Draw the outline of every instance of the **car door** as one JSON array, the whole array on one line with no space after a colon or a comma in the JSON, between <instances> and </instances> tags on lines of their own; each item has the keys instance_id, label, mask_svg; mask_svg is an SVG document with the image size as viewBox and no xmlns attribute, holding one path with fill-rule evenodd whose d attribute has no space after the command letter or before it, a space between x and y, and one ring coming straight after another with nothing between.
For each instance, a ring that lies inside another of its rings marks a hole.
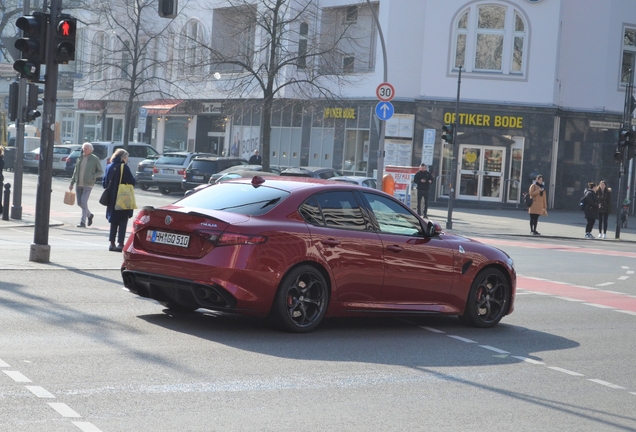
<instances>
[{"instance_id":1,"label":"car door","mask_svg":"<svg viewBox=\"0 0 636 432\"><path fill-rule=\"evenodd\" d=\"M383 246L378 235L363 214L362 208L351 191L333 191L314 195L301 206L300 211L308 225L313 246L327 263L333 275L335 284L332 288L333 301L343 302L345 307L364 307L362 303L377 303L381 291L384 272L383 265Z\"/></svg>"},{"instance_id":2,"label":"car door","mask_svg":"<svg viewBox=\"0 0 636 432\"><path fill-rule=\"evenodd\" d=\"M371 212L377 222L379 236L383 244L384 256L384 283L381 295L381 303L413 307L418 310L418 305L428 305L447 302L447 296L451 289L454 276L454 265L453 252L448 243L439 237L428 237L423 234L421 220L400 203L390 198L371 192L361 194L366 198Z\"/></svg>"}]
</instances>

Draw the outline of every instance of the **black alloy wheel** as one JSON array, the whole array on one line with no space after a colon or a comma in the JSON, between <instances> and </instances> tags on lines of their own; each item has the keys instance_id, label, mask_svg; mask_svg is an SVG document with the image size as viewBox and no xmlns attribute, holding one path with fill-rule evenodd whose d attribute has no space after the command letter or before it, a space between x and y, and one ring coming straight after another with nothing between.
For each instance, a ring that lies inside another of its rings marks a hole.
<instances>
[{"instance_id":1,"label":"black alloy wheel","mask_svg":"<svg viewBox=\"0 0 636 432\"><path fill-rule=\"evenodd\" d=\"M320 324L327 310L329 295L327 284L322 274L312 266L304 265L296 268L284 277L278 289L272 310L272 317L280 327L284 330L296 333L304 333L312 331Z\"/></svg>"},{"instance_id":2,"label":"black alloy wheel","mask_svg":"<svg viewBox=\"0 0 636 432\"><path fill-rule=\"evenodd\" d=\"M508 309L511 296L511 288L507 279L500 270L493 268L487 268L479 273L473 282L468 297L464 315L459 317L464 324L475 327L484 328L489 328L498 324L505 315Z\"/></svg>"},{"instance_id":3,"label":"black alloy wheel","mask_svg":"<svg viewBox=\"0 0 636 432\"><path fill-rule=\"evenodd\" d=\"M141 190L146 191L150 188L149 187L147 184L143 183L141 184L140 185Z\"/></svg>"}]
</instances>

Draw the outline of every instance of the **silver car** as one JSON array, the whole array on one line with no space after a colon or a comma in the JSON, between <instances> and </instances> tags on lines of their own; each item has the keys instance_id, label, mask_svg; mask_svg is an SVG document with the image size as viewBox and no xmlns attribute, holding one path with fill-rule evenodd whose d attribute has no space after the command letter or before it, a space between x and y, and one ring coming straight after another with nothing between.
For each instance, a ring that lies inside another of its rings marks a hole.
<instances>
[{"instance_id":1,"label":"silver car","mask_svg":"<svg viewBox=\"0 0 636 432\"><path fill-rule=\"evenodd\" d=\"M170 152L162 155L155 161L153 169L152 180L159 190L161 194L166 195L178 191L183 191L181 185L185 171L192 159L196 156L214 156L206 153L184 152Z\"/></svg>"},{"instance_id":2,"label":"silver car","mask_svg":"<svg viewBox=\"0 0 636 432\"><path fill-rule=\"evenodd\" d=\"M52 171L53 175L62 174L67 174L66 167L66 162L73 150L81 148L81 145L77 144L72 144L70 145L55 145L53 150ZM40 148L25 153L23 157L23 170L37 173L39 168L40 152Z\"/></svg>"}]
</instances>

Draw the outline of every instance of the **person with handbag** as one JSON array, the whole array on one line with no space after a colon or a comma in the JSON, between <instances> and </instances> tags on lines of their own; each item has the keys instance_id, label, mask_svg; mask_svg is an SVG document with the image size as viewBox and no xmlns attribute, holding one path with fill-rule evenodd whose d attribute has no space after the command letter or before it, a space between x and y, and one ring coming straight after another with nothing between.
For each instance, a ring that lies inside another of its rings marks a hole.
<instances>
[{"instance_id":1,"label":"person with handbag","mask_svg":"<svg viewBox=\"0 0 636 432\"><path fill-rule=\"evenodd\" d=\"M133 209L124 209L120 210L116 209L119 188L120 184L125 185L135 185L136 181L134 176L127 164L129 155L127 151L123 149L117 149L113 154L111 158L111 162L107 167L102 182L103 189L108 189L108 202L106 208L106 217L110 224L109 242L110 241L109 251L121 252L123 249L127 228L128 219L132 217L133 213ZM114 243L117 239L117 245Z\"/></svg>"},{"instance_id":2,"label":"person with handbag","mask_svg":"<svg viewBox=\"0 0 636 432\"><path fill-rule=\"evenodd\" d=\"M545 187L543 176L539 174L531 186L530 186L528 194L532 200L532 203L528 209L528 212L530 216L530 226L532 235L541 235L537 230L537 227L539 216L547 216L547 203Z\"/></svg>"},{"instance_id":3,"label":"person with handbag","mask_svg":"<svg viewBox=\"0 0 636 432\"><path fill-rule=\"evenodd\" d=\"M76 192L77 204L82 210L81 220L77 227L82 228L92 225L94 215L90 211L88 207L88 202L92 189L96 182L97 178L103 175L103 171L99 157L93 154L93 147L91 143L85 142L82 146L82 156L78 157L76 165L70 183L69 190L72 190L74 184L77 183Z\"/></svg>"}]
</instances>

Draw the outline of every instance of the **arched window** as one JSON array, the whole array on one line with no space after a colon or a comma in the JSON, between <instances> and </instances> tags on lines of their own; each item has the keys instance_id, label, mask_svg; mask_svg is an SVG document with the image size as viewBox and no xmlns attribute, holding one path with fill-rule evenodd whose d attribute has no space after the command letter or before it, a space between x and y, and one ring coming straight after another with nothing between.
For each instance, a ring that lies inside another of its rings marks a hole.
<instances>
[{"instance_id":1,"label":"arched window","mask_svg":"<svg viewBox=\"0 0 636 432\"><path fill-rule=\"evenodd\" d=\"M528 41L527 26L526 20L521 12L506 3L476 3L459 13L453 27L454 45L452 70L457 70L460 65L466 72L483 73L498 73L512 75L524 75L527 68L526 61L526 49Z\"/></svg>"},{"instance_id":2,"label":"arched window","mask_svg":"<svg viewBox=\"0 0 636 432\"><path fill-rule=\"evenodd\" d=\"M190 20L184 27L181 33L179 48L180 58L181 73L192 74L197 73L202 70L203 66L202 64L204 55L202 43L202 32L200 24L197 20Z\"/></svg>"},{"instance_id":3,"label":"arched window","mask_svg":"<svg viewBox=\"0 0 636 432\"><path fill-rule=\"evenodd\" d=\"M307 22L301 22L299 30L299 42L298 57L297 66L300 70L306 68L307 64L307 56L308 42L309 26Z\"/></svg>"}]
</instances>

